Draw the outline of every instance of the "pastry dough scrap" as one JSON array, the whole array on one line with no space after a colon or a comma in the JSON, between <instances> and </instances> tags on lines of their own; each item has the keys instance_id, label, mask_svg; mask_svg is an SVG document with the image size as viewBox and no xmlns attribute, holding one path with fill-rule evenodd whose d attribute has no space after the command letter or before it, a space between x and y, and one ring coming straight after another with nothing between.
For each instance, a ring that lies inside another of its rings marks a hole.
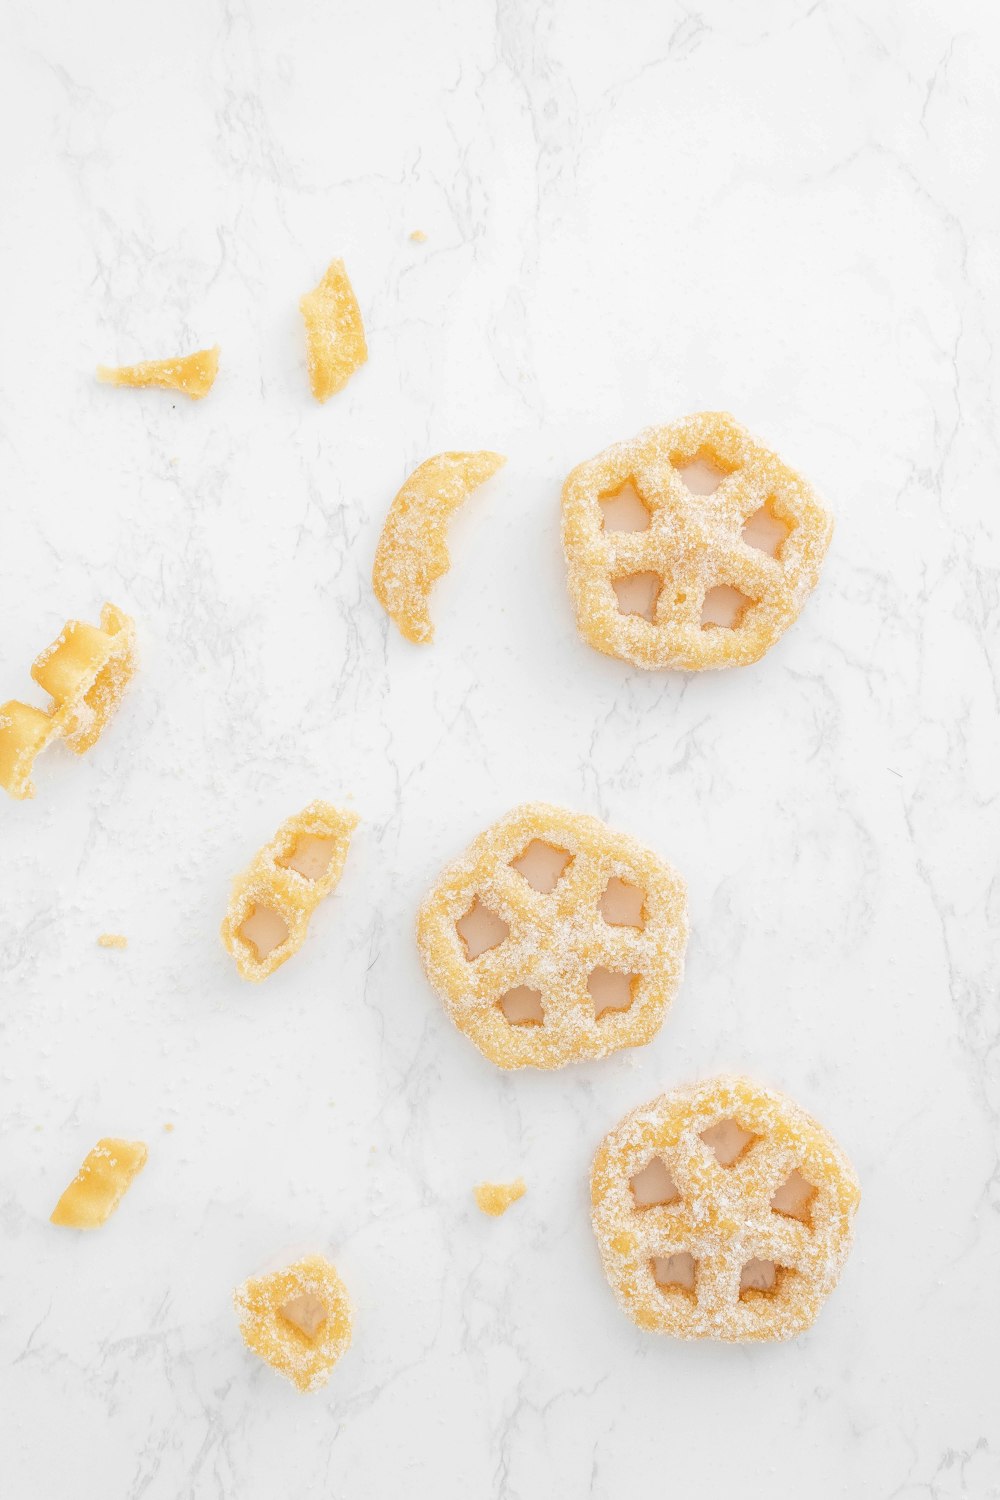
<instances>
[{"instance_id":1,"label":"pastry dough scrap","mask_svg":"<svg viewBox=\"0 0 1000 1500\"><path fill-rule=\"evenodd\" d=\"M342 259L332 261L318 285L300 299L300 308L306 327L308 368L312 394L322 403L345 386L353 373L367 360L368 354L361 312Z\"/></svg>"},{"instance_id":2,"label":"pastry dough scrap","mask_svg":"<svg viewBox=\"0 0 1000 1500\"><path fill-rule=\"evenodd\" d=\"M116 386L142 388L153 387L177 390L195 400L203 398L211 389L218 373L220 349L218 345L187 355L168 359L145 361L134 365L117 367L97 366L98 381Z\"/></svg>"},{"instance_id":3,"label":"pastry dough scrap","mask_svg":"<svg viewBox=\"0 0 1000 1500\"><path fill-rule=\"evenodd\" d=\"M633 839L588 816L544 804L521 805L473 841L467 851L447 869L420 909L417 928L418 946L426 974L454 1022L500 1068L553 1068L648 1042L660 1026L681 980L688 927L685 884L669 864ZM609 920L604 911L611 881L642 893L640 927ZM541 843L560 856L534 885L525 874L529 846ZM470 942L463 931L469 918L476 921L476 941ZM551 875L561 863L562 871L552 886Z\"/></svg>"},{"instance_id":4,"label":"pastry dough scrap","mask_svg":"<svg viewBox=\"0 0 1000 1500\"><path fill-rule=\"evenodd\" d=\"M702 412L663 427L649 429L576 467L565 482L562 501L563 537L571 594L581 635L595 649L647 669L672 668L693 671L757 662L795 620L818 578L832 532L832 520L807 482L749 435L728 413ZM713 469L719 484L711 494L700 480ZM691 466L697 472L690 488L681 474ZM608 506L632 520L612 519ZM649 519L636 519L638 503Z\"/></svg>"},{"instance_id":5,"label":"pastry dough scrap","mask_svg":"<svg viewBox=\"0 0 1000 1500\"><path fill-rule=\"evenodd\" d=\"M351 1310L347 1292L335 1268L323 1256L311 1255L281 1270L249 1279L233 1293L242 1336L248 1348L304 1393L325 1385L331 1370L350 1346L352 1331Z\"/></svg>"},{"instance_id":6,"label":"pastry dough scrap","mask_svg":"<svg viewBox=\"0 0 1000 1500\"><path fill-rule=\"evenodd\" d=\"M16 799L35 796L31 775L35 758L56 736L62 738L73 752L81 755L94 744L117 707L136 666L134 621L113 605L104 604L99 628L77 621L69 621L56 641L37 657L31 669L32 678L53 698L52 708L46 712L15 700L0 705L0 784Z\"/></svg>"},{"instance_id":7,"label":"pastry dough scrap","mask_svg":"<svg viewBox=\"0 0 1000 1500\"><path fill-rule=\"evenodd\" d=\"M98 938L98 944L104 948L121 950L125 950L128 945L128 940L126 936L122 934L103 933Z\"/></svg>"},{"instance_id":8,"label":"pastry dough scrap","mask_svg":"<svg viewBox=\"0 0 1000 1500\"><path fill-rule=\"evenodd\" d=\"M508 1208L525 1194L526 1186L522 1177L506 1183L490 1182L479 1183L474 1189L474 1195L477 1206L483 1214L492 1217L498 1217L505 1213Z\"/></svg>"},{"instance_id":9,"label":"pastry dough scrap","mask_svg":"<svg viewBox=\"0 0 1000 1500\"><path fill-rule=\"evenodd\" d=\"M377 599L407 639L417 644L433 641L434 629L427 606L433 583L448 570L450 560L446 543L446 521L472 491L492 476L506 461L502 455L487 451L441 453L423 462L406 481L391 504L378 543L373 570L373 586Z\"/></svg>"},{"instance_id":10,"label":"pastry dough scrap","mask_svg":"<svg viewBox=\"0 0 1000 1500\"><path fill-rule=\"evenodd\" d=\"M850 1162L831 1135L787 1097L739 1077L717 1077L664 1095L631 1112L608 1135L596 1154L591 1179L593 1223L606 1275L621 1306L640 1327L686 1339L709 1338L729 1342L786 1340L808 1328L837 1282L850 1249L860 1190ZM655 1171L660 1191L648 1192Z\"/></svg>"},{"instance_id":11,"label":"pastry dough scrap","mask_svg":"<svg viewBox=\"0 0 1000 1500\"><path fill-rule=\"evenodd\" d=\"M148 1152L144 1143L105 1137L88 1153L77 1175L62 1194L49 1220L54 1224L81 1229L95 1228L103 1224L117 1208L123 1196L146 1163Z\"/></svg>"},{"instance_id":12,"label":"pastry dough scrap","mask_svg":"<svg viewBox=\"0 0 1000 1500\"><path fill-rule=\"evenodd\" d=\"M352 832L359 820L355 813L317 800L286 821L234 882L229 907L221 929L222 941L235 959L240 976L251 981L262 981L296 952L303 942L314 908L336 887L341 876ZM260 912L266 915L263 924L259 919Z\"/></svg>"}]
</instances>

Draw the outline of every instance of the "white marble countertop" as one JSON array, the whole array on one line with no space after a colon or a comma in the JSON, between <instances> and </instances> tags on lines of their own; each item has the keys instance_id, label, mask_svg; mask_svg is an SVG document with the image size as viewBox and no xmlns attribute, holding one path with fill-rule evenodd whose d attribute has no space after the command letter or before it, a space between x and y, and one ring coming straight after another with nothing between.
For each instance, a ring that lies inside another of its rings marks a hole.
<instances>
[{"instance_id":1,"label":"white marble countertop","mask_svg":"<svg viewBox=\"0 0 1000 1500\"><path fill-rule=\"evenodd\" d=\"M0 56L5 202L0 240L0 698L33 696L27 668L68 617L92 618L109 598L137 617L143 668L107 735L83 761L55 748L37 765L37 801L0 805L0 1330L5 1500L434 1496L434 1500L640 1495L958 1500L998 1495L998 815L997 190L996 9L987 0L739 3L341 3L187 0L167 7L10 0ZM587 1166L600 1137L634 1103L727 1065L788 1091L838 1135L865 1190L853 1258L813 1331L785 1347L688 1346L641 1333L619 1312L603 1279L588 1219ZM661 850L687 877L693 920L686 979L666 1026L646 1049L551 1075L500 1075L451 1026L419 970L414 910L444 861L506 808L534 797L597 813ZM645 675L593 654L575 636L558 539L558 493L567 470L611 441L699 407L726 407L812 479L838 518L824 579L797 625L761 664L727 675ZM350 802L362 816L339 892L317 915L304 951L261 988L242 984L217 937L230 879L284 817L317 795ZM402 642L372 599L370 561L388 500L420 459L461 446L498 448L508 465L456 520L430 649ZM356 1306L356 1342L322 1393L302 1398L242 1348L230 1290L265 1261L303 1246L332 1255ZM367 321L371 362L325 407L308 396L298 299L335 255L344 256ZM150 1163L109 1225L91 1236L51 1228L47 1214L88 1148L104 1133L147 1140ZM205 402L98 387L93 367L218 343L222 374ZM472 1183L524 1173L529 1194L501 1221L477 1214ZM97 948L102 931L127 933L127 952Z\"/></svg>"}]
</instances>

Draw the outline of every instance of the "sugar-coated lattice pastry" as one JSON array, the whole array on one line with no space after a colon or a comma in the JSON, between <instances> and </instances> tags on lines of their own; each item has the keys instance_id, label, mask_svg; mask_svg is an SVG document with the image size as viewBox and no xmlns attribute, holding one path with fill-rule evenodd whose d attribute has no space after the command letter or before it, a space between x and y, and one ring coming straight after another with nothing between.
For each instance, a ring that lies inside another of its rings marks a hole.
<instances>
[{"instance_id":1,"label":"sugar-coated lattice pastry","mask_svg":"<svg viewBox=\"0 0 1000 1500\"><path fill-rule=\"evenodd\" d=\"M117 386L142 388L153 387L176 390L196 400L205 397L212 388L218 372L220 349L217 345L186 356L141 362L135 365L115 367L99 366L96 375L101 382Z\"/></svg>"},{"instance_id":2,"label":"sugar-coated lattice pastry","mask_svg":"<svg viewBox=\"0 0 1000 1500\"><path fill-rule=\"evenodd\" d=\"M60 736L75 753L82 754L97 740L117 706L136 666L134 621L115 607L107 603L102 609L100 627L70 620L56 641L37 657L31 669L32 678L54 700L48 712L14 700L0 705L0 784L15 798L33 797L35 792L31 777L35 757L54 739Z\"/></svg>"},{"instance_id":3,"label":"sugar-coated lattice pastry","mask_svg":"<svg viewBox=\"0 0 1000 1500\"><path fill-rule=\"evenodd\" d=\"M446 541L447 519L474 489L491 477L506 461L502 455L487 451L441 453L423 462L406 481L391 503L378 543L373 570L373 586L377 599L407 639L417 644L433 641L434 629L428 610L429 596L434 582L448 570L450 561Z\"/></svg>"},{"instance_id":4,"label":"sugar-coated lattice pastry","mask_svg":"<svg viewBox=\"0 0 1000 1500\"><path fill-rule=\"evenodd\" d=\"M367 360L368 354L361 312L342 260L332 262L318 285L300 299L300 308L306 327L308 368L312 394L322 403L345 386L353 373Z\"/></svg>"},{"instance_id":5,"label":"sugar-coated lattice pastry","mask_svg":"<svg viewBox=\"0 0 1000 1500\"><path fill-rule=\"evenodd\" d=\"M62 1226L86 1229L101 1226L117 1208L122 1198L147 1161L147 1146L143 1143L105 1137L87 1155L77 1175L62 1194L50 1217L50 1222Z\"/></svg>"},{"instance_id":6,"label":"sugar-coated lattice pastry","mask_svg":"<svg viewBox=\"0 0 1000 1500\"><path fill-rule=\"evenodd\" d=\"M706 1338L729 1341L785 1340L808 1328L838 1280L850 1248L860 1191L853 1169L835 1140L789 1098L739 1077L717 1077L666 1094L631 1112L608 1134L597 1153L591 1176L593 1222L606 1274L621 1306L640 1327L687 1339Z\"/></svg>"},{"instance_id":7,"label":"sugar-coated lattice pastry","mask_svg":"<svg viewBox=\"0 0 1000 1500\"><path fill-rule=\"evenodd\" d=\"M475 1186L474 1195L477 1206L484 1215L495 1217L503 1215L512 1204L520 1199L526 1193L526 1186L522 1177L505 1183L495 1182L484 1182Z\"/></svg>"},{"instance_id":8,"label":"sugar-coated lattice pastry","mask_svg":"<svg viewBox=\"0 0 1000 1500\"><path fill-rule=\"evenodd\" d=\"M304 939L313 910L339 883L357 814L317 800L286 821L234 882L229 907L220 931L242 977L252 981L263 980L297 951Z\"/></svg>"},{"instance_id":9,"label":"sugar-coated lattice pastry","mask_svg":"<svg viewBox=\"0 0 1000 1500\"><path fill-rule=\"evenodd\" d=\"M752 438L729 414L704 412L646 431L578 466L567 478L563 493L563 541L578 627L584 639L598 650L647 669L672 668L692 671L757 662L795 620L817 580L832 532L832 521L805 480Z\"/></svg>"},{"instance_id":10,"label":"sugar-coated lattice pastry","mask_svg":"<svg viewBox=\"0 0 1000 1500\"><path fill-rule=\"evenodd\" d=\"M352 1329L350 1305L345 1288L334 1267L323 1256L311 1255L281 1270L249 1279L234 1292L234 1303L246 1346L304 1393L326 1384L330 1371L350 1346Z\"/></svg>"},{"instance_id":11,"label":"sugar-coated lattice pastry","mask_svg":"<svg viewBox=\"0 0 1000 1500\"><path fill-rule=\"evenodd\" d=\"M597 819L544 804L520 806L473 841L467 851L447 869L419 910L418 945L427 976L455 1023L487 1057L505 1070L530 1066L549 1069L648 1042L660 1026L681 980L688 925L684 882L664 860L627 835L612 830Z\"/></svg>"}]
</instances>

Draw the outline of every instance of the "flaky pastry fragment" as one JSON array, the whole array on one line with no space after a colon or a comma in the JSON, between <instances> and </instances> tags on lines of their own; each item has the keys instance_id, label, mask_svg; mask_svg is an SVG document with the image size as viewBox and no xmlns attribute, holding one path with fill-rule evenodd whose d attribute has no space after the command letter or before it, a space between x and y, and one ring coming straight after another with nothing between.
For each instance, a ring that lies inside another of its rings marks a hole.
<instances>
[{"instance_id":1,"label":"flaky pastry fragment","mask_svg":"<svg viewBox=\"0 0 1000 1500\"><path fill-rule=\"evenodd\" d=\"M154 387L176 390L195 400L202 399L211 389L218 373L220 349L218 345L184 356L168 359L145 361L134 365L115 367L97 366L98 381L116 386L140 388Z\"/></svg>"},{"instance_id":2,"label":"flaky pastry fragment","mask_svg":"<svg viewBox=\"0 0 1000 1500\"><path fill-rule=\"evenodd\" d=\"M345 386L353 373L368 359L368 353L361 312L342 260L336 259L330 265L318 285L300 299L300 308L306 327L308 368L312 394L322 403Z\"/></svg>"}]
</instances>

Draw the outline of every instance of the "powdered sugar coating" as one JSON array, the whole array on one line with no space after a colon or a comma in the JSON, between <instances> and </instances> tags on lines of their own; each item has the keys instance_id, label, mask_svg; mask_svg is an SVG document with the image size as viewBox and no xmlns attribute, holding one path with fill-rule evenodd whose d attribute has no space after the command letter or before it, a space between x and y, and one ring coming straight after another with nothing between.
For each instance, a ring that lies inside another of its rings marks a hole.
<instances>
[{"instance_id":1,"label":"powdered sugar coating","mask_svg":"<svg viewBox=\"0 0 1000 1500\"><path fill-rule=\"evenodd\" d=\"M837 1282L850 1249L860 1189L852 1167L833 1137L787 1097L739 1077L717 1077L664 1095L631 1112L606 1137L596 1155L591 1176L592 1218L605 1272L621 1306L640 1327L687 1339L708 1338L731 1342L788 1339L808 1328ZM629 1183L656 1156L662 1160L679 1193L673 1202L638 1208ZM722 1166L701 1133L731 1119L756 1137L730 1167ZM771 1198L795 1171L815 1189L804 1221L773 1210ZM657 1284L653 1261L687 1253L695 1262L694 1291ZM741 1271L753 1261L771 1262L779 1269L772 1292L740 1291Z\"/></svg>"},{"instance_id":2,"label":"powdered sugar coating","mask_svg":"<svg viewBox=\"0 0 1000 1500\"><path fill-rule=\"evenodd\" d=\"M351 1309L346 1290L334 1266L320 1255L311 1255L279 1271L249 1279L232 1294L242 1336L248 1347L303 1392L312 1391L325 1384L333 1367L349 1348L352 1334ZM327 1314L312 1339L281 1312L282 1307L300 1297L318 1298Z\"/></svg>"},{"instance_id":3,"label":"powdered sugar coating","mask_svg":"<svg viewBox=\"0 0 1000 1500\"><path fill-rule=\"evenodd\" d=\"M759 659L793 623L817 580L832 532L832 521L805 480L759 444L728 413L703 412L643 432L575 468L566 480L562 500L564 548L578 627L584 639L598 650L647 669L673 668L691 671L749 664ZM649 513L649 528L641 531L606 531L601 504L631 482ZM653 620L622 613L612 583L645 572L662 580ZM722 584L736 589L752 601L734 628L703 627L700 619L707 591ZM765 506L791 529L774 558L742 540L743 525ZM704 454L725 476L713 495L692 495L677 469Z\"/></svg>"},{"instance_id":4,"label":"powdered sugar coating","mask_svg":"<svg viewBox=\"0 0 1000 1500\"><path fill-rule=\"evenodd\" d=\"M506 1070L530 1066L549 1069L647 1043L659 1028L681 980L688 929L685 885L678 873L651 850L589 816L538 803L518 807L472 842L468 850L448 867L420 909L417 927L418 946L428 979L443 1000L452 1020L487 1057ZM511 866L535 839L567 852L572 859L550 894L537 891ZM477 899L510 927L504 942L469 962L456 925ZM610 925L600 913L601 897L613 876L641 889L644 897L644 925L640 928ZM597 1016L587 981L596 967L635 976L629 1008ZM500 1005L504 996L524 985L540 994L544 1018L540 1024L511 1024Z\"/></svg>"}]
</instances>

